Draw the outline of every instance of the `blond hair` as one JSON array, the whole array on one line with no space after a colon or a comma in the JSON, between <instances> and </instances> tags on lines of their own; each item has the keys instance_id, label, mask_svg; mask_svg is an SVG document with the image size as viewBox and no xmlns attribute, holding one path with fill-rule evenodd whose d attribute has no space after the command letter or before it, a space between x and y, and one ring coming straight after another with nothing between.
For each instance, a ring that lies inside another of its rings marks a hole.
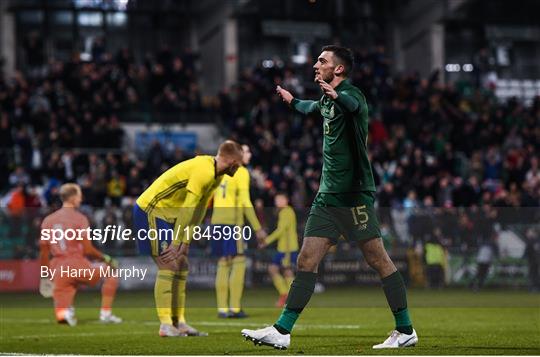
<instances>
[{"instance_id":1,"label":"blond hair","mask_svg":"<svg viewBox=\"0 0 540 357\"><path fill-rule=\"evenodd\" d=\"M226 141L222 143L219 147L218 151L218 155L220 156L232 158L242 158L243 154L243 150L241 145L236 142L232 140L226 140Z\"/></svg>"},{"instance_id":2,"label":"blond hair","mask_svg":"<svg viewBox=\"0 0 540 357\"><path fill-rule=\"evenodd\" d=\"M66 183L61 186L59 191L61 202L66 202L70 198L75 195L76 195L81 192L80 186L76 184L72 183Z\"/></svg>"}]
</instances>

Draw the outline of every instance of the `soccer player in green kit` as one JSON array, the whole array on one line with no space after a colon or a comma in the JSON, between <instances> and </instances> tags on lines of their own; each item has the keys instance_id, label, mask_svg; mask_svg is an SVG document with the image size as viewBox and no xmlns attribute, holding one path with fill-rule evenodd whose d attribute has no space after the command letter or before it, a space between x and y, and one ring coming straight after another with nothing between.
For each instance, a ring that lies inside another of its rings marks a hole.
<instances>
[{"instance_id":1,"label":"soccer player in green kit","mask_svg":"<svg viewBox=\"0 0 540 357\"><path fill-rule=\"evenodd\" d=\"M290 334L295 323L314 291L318 266L330 247L336 243L340 236L358 243L367 262L380 276L384 292L395 319L396 328L383 343L373 346L374 349L407 347L415 345L419 340L413 328L407 307L406 288L403 280L384 248L374 206L376 191L367 150L368 120L368 109L365 98L359 89L352 85L348 78L353 66L353 56L351 50L338 46L324 46L314 66L316 80L324 95L317 101L296 99L286 90L278 86L276 90L280 97L294 109L303 114L320 112L324 120L323 165L320 187L312 205L306 224L303 243L298 257L296 277L291 286L285 307L275 325L257 330L242 329L242 335L256 344L262 344L285 350L290 344Z\"/></svg>"}]
</instances>

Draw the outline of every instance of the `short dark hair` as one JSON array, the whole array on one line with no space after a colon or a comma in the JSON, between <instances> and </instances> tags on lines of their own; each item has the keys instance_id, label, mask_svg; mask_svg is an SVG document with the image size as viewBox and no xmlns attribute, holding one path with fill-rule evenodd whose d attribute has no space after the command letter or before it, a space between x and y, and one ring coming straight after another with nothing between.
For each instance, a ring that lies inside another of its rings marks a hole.
<instances>
[{"instance_id":1,"label":"short dark hair","mask_svg":"<svg viewBox=\"0 0 540 357\"><path fill-rule=\"evenodd\" d=\"M340 64L344 65L345 69L344 73L347 77L352 70L354 65L354 56L352 51L348 48L343 47L335 45L327 45L322 48L322 51L327 51L332 52L335 57L341 62Z\"/></svg>"}]
</instances>

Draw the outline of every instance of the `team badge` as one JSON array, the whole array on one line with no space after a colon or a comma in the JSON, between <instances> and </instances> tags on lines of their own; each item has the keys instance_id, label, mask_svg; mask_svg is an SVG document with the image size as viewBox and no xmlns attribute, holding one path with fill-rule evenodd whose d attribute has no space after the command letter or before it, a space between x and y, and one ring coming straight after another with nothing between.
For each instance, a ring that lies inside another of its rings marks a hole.
<instances>
[{"instance_id":1,"label":"team badge","mask_svg":"<svg viewBox=\"0 0 540 357\"><path fill-rule=\"evenodd\" d=\"M160 245L162 250L164 250L168 248L168 243L166 241L162 241Z\"/></svg>"},{"instance_id":2,"label":"team badge","mask_svg":"<svg viewBox=\"0 0 540 357\"><path fill-rule=\"evenodd\" d=\"M327 118L330 119L334 118L335 114L334 110L334 106L333 104L329 107L331 108L323 108L321 112L322 115Z\"/></svg>"}]
</instances>

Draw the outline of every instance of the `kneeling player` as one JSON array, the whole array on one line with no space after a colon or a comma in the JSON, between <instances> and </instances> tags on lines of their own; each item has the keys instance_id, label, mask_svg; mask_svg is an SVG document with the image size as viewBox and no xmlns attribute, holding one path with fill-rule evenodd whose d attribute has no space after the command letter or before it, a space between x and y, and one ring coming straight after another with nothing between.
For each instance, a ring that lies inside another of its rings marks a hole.
<instances>
[{"instance_id":1,"label":"kneeling player","mask_svg":"<svg viewBox=\"0 0 540 357\"><path fill-rule=\"evenodd\" d=\"M224 173L232 177L242 162L242 148L234 141L227 141L220 145L217 156L198 156L180 163L166 171L147 188L137 200L134 209L134 226L141 254L151 255L158 268L154 291L155 300L160 326L159 335L163 337L194 336L204 335L186 323L184 315L185 308L186 286L188 271L188 257L190 238L196 239L195 235L204 218L209 201L222 180Z\"/></svg>"},{"instance_id":2,"label":"kneeling player","mask_svg":"<svg viewBox=\"0 0 540 357\"><path fill-rule=\"evenodd\" d=\"M92 246L88 236L82 234L83 240L67 239L63 238L58 241L52 242L50 240L40 239L40 255L41 265L48 267L50 271L55 271L52 289L52 295L54 302L56 318L59 323L66 323L74 327L77 322L73 306L73 301L79 285L88 285L93 286L103 279L103 284L101 290L102 296L100 316L100 321L104 323L120 323L122 319L112 314L112 305L118 285L118 278L110 277L100 278L100 265L109 264L112 268L117 268L117 262L109 256L102 253ZM82 232L90 226L88 220L78 209L82 201L82 195L80 187L75 184L70 183L60 186L60 197L63 203L61 208L45 218L40 229L45 230L59 229L65 234L67 230ZM40 291L44 296L49 297L50 289L50 280L43 278L40 284ZM69 274L62 274L62 270L71 271L75 268L77 273ZM97 263L89 261L86 257L102 261ZM52 253L53 259L48 261Z\"/></svg>"},{"instance_id":3,"label":"kneeling player","mask_svg":"<svg viewBox=\"0 0 540 357\"><path fill-rule=\"evenodd\" d=\"M281 193L275 196L275 204L279 209L278 222L276 230L269 235L264 242L265 246L277 241L277 251L268 269L270 275L273 283L279 294L279 298L275 305L282 308L285 304L290 286L294 279L293 269L296 264L298 252L297 222L295 212L288 204L288 198L285 194ZM280 269L284 272L282 276Z\"/></svg>"}]
</instances>

